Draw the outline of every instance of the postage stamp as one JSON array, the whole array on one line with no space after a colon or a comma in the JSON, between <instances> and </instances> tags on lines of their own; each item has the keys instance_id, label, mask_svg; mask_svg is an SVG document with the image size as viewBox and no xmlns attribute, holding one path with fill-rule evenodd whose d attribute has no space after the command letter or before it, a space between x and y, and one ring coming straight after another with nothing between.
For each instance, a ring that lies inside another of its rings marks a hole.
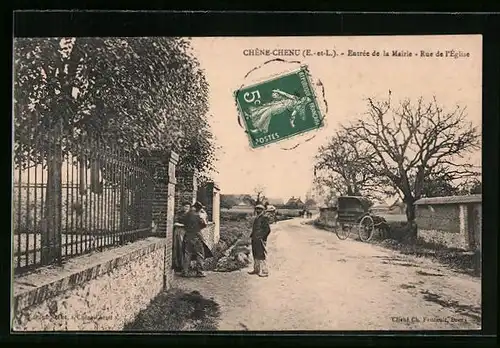
<instances>
[{"instance_id":1,"label":"postage stamp","mask_svg":"<svg viewBox=\"0 0 500 348\"><path fill-rule=\"evenodd\" d=\"M238 90L234 94L238 108L244 122L251 146L257 148L320 128L323 124L323 117L314 92L308 73L307 66L303 65L297 70L279 75L251 85L245 86Z\"/></svg>"}]
</instances>

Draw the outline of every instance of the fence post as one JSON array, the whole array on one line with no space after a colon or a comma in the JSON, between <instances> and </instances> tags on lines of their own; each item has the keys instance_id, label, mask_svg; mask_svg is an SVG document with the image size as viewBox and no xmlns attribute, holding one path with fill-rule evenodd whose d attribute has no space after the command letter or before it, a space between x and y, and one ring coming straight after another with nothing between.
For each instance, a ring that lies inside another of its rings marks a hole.
<instances>
[{"instance_id":1,"label":"fence post","mask_svg":"<svg viewBox=\"0 0 500 348\"><path fill-rule=\"evenodd\" d=\"M153 220L155 224L155 235L166 238L165 256L164 263L164 277L163 282L165 290L169 288L171 278L173 277L172 258L173 236L175 210L176 174L176 166L180 157L175 152L171 151L167 152L161 151L151 151L149 157L153 166L153 193L152 210Z\"/></svg>"},{"instance_id":2,"label":"fence post","mask_svg":"<svg viewBox=\"0 0 500 348\"><path fill-rule=\"evenodd\" d=\"M56 122L51 138L48 149L47 173L48 171L45 219L46 222L42 228L41 243L41 261L42 265L47 265L52 263L61 261L61 223L62 201L62 163L63 159L61 138L62 134L62 118L59 118Z\"/></svg>"}]
</instances>

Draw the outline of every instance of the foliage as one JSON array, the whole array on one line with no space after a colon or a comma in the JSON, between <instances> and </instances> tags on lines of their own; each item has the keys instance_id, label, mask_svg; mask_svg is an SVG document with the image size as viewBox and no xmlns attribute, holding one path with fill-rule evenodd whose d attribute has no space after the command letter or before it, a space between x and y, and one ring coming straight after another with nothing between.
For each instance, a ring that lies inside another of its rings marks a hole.
<instances>
[{"instance_id":1,"label":"foliage","mask_svg":"<svg viewBox=\"0 0 500 348\"><path fill-rule=\"evenodd\" d=\"M222 208L229 209L238 204L238 203L237 199L233 196L231 195L227 195L221 194L220 199L220 207Z\"/></svg>"},{"instance_id":2,"label":"foliage","mask_svg":"<svg viewBox=\"0 0 500 348\"><path fill-rule=\"evenodd\" d=\"M423 179L422 197L437 197L458 195L461 193L459 187L454 185L450 177L447 173L444 173L440 175L434 175Z\"/></svg>"},{"instance_id":3,"label":"foliage","mask_svg":"<svg viewBox=\"0 0 500 348\"><path fill-rule=\"evenodd\" d=\"M459 187L459 194L461 195L474 194L482 194L482 183L480 179L476 178L470 178L472 179L464 181Z\"/></svg>"},{"instance_id":4,"label":"foliage","mask_svg":"<svg viewBox=\"0 0 500 348\"><path fill-rule=\"evenodd\" d=\"M309 207L316 206L317 204L317 203L314 199L310 198L311 199L307 199L305 203L306 206Z\"/></svg>"},{"instance_id":5,"label":"foliage","mask_svg":"<svg viewBox=\"0 0 500 348\"><path fill-rule=\"evenodd\" d=\"M100 141L100 148L115 144L128 151L136 151L140 148L155 149L173 149L179 153L181 165L195 166L200 172L213 170L214 152L213 137L207 122L208 100L208 85L197 61L189 51L189 41L177 38L93 38L72 39L50 38L28 38L16 39L14 53L15 158L17 163L25 163L29 160L39 163L47 154L51 136L60 126L63 153L79 153L82 144L88 144L91 139Z\"/></svg>"}]
</instances>

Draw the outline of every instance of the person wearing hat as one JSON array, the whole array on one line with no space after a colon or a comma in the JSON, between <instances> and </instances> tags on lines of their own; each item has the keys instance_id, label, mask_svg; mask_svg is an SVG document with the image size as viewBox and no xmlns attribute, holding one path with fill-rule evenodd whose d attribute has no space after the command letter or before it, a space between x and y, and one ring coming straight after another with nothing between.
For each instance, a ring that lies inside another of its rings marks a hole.
<instances>
[{"instance_id":1,"label":"person wearing hat","mask_svg":"<svg viewBox=\"0 0 500 348\"><path fill-rule=\"evenodd\" d=\"M204 277L205 275L203 271L203 262L205 257L211 257L211 252L206 244L200 231L207 226L207 221L199 214L203 206L200 202L196 202L190 211L183 215L180 222L184 225L185 232L183 240L183 266L182 275L187 277L189 274L189 268L192 260L196 260L196 276L200 277Z\"/></svg>"},{"instance_id":2,"label":"person wearing hat","mask_svg":"<svg viewBox=\"0 0 500 348\"><path fill-rule=\"evenodd\" d=\"M266 208L260 204L255 207L257 215L253 223L251 236L252 255L254 259L254 269L248 274L256 274L262 277L268 277L268 271L266 263L266 256L267 252L266 247L268 235L270 234L270 227L268 217L264 213Z\"/></svg>"},{"instance_id":3,"label":"person wearing hat","mask_svg":"<svg viewBox=\"0 0 500 348\"><path fill-rule=\"evenodd\" d=\"M200 216L205 222L207 222L208 216L208 215L205 210L203 204L200 202L198 201L193 204L193 208Z\"/></svg>"}]
</instances>

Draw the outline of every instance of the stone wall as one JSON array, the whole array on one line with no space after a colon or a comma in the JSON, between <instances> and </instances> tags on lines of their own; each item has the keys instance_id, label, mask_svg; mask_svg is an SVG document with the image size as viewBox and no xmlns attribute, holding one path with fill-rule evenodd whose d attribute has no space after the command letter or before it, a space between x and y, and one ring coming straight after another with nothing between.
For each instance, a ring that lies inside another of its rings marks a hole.
<instances>
[{"instance_id":1,"label":"stone wall","mask_svg":"<svg viewBox=\"0 0 500 348\"><path fill-rule=\"evenodd\" d=\"M165 238L152 237L122 247L99 253L81 256L70 260L59 269L45 268L36 273L16 278L14 282L14 300L12 308L12 327L13 331L110 330L121 330L127 322L132 321L139 311L147 307L149 303L164 287Z\"/></svg>"}]
</instances>

